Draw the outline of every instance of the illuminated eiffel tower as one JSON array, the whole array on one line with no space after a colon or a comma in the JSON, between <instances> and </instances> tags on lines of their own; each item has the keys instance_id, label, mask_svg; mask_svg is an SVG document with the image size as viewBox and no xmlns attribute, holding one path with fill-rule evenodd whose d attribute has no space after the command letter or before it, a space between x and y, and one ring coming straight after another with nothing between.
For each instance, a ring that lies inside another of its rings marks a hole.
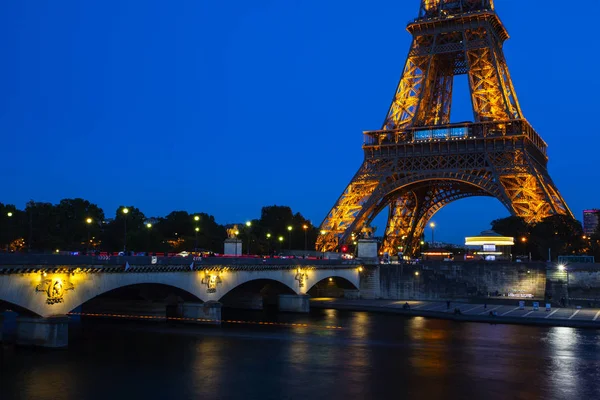
<instances>
[{"instance_id":1,"label":"illuminated eiffel tower","mask_svg":"<svg viewBox=\"0 0 600 400\"><path fill-rule=\"evenodd\" d=\"M503 43L510 37L494 9L493 0L421 0L419 17L409 24L407 29L414 37L399 85L381 130L364 132L364 162L322 224L316 248L321 251L335 251L347 244L385 208L390 209L382 250L395 255L401 248L405 255L413 255L419 248L421 237L427 223L438 210L456 200L473 196L491 196L501 201L513 215L523 217L529 224L554 214L572 214L549 176L547 169L547 145L523 116L503 53ZM450 124L453 78L461 74L468 75L474 123Z\"/></svg>"}]
</instances>

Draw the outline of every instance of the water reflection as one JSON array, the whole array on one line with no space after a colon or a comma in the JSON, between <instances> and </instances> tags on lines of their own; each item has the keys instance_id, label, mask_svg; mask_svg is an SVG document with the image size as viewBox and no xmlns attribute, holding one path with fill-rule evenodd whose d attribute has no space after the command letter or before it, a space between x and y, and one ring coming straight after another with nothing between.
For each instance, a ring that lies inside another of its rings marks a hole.
<instances>
[{"instance_id":1,"label":"water reflection","mask_svg":"<svg viewBox=\"0 0 600 400\"><path fill-rule=\"evenodd\" d=\"M572 329L462 323L430 319L325 310L313 312L310 316L294 315L278 315L280 321L310 324L304 328L260 325L225 325L221 328L170 324L121 323L110 321L87 321L72 339L69 350L58 352L18 348L4 345L0 353L0 386L4 399L96 400L129 398L276 399L317 398L340 399L418 398L429 399L482 398L486 400L505 399L562 399L597 398L600 373L599 335L597 331ZM344 326L342 330L324 329L329 325Z\"/></svg>"},{"instance_id":2,"label":"water reflection","mask_svg":"<svg viewBox=\"0 0 600 400\"><path fill-rule=\"evenodd\" d=\"M204 338L198 341L193 352L191 361L192 367L189 374L189 381L192 387L192 393L196 393L200 390L211 393L218 393L219 388L222 386L223 378L227 376L228 371L224 370L227 364L223 362L227 355L225 346L223 341L215 340L212 338ZM184 357L184 361L187 357L184 355L179 355Z\"/></svg>"},{"instance_id":3,"label":"water reflection","mask_svg":"<svg viewBox=\"0 0 600 400\"><path fill-rule=\"evenodd\" d=\"M560 389L560 393L571 398L580 398L581 394L579 392L581 376L585 369L585 366L579 358L582 346L579 345L580 331L576 329L567 327L555 327L550 329L546 336L546 342L548 343L551 356L548 371L549 377L553 382L556 387Z\"/></svg>"}]
</instances>

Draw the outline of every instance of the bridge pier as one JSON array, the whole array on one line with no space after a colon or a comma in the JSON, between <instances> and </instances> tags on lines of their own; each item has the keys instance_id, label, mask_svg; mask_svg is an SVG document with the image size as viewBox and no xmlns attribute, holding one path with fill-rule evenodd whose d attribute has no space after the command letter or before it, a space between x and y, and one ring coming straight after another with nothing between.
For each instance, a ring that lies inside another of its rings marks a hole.
<instances>
[{"instance_id":1,"label":"bridge pier","mask_svg":"<svg viewBox=\"0 0 600 400\"><path fill-rule=\"evenodd\" d=\"M59 315L46 318L37 317L21 316L17 317L16 341L17 345L32 346L51 348L66 348L68 345L68 326L69 318L65 315Z\"/></svg>"},{"instance_id":2,"label":"bridge pier","mask_svg":"<svg viewBox=\"0 0 600 400\"><path fill-rule=\"evenodd\" d=\"M221 325L221 310L222 304L215 301L208 301L204 303L193 303L189 302L178 305L178 315L182 318L187 318L185 322L201 324Z\"/></svg>"},{"instance_id":3,"label":"bridge pier","mask_svg":"<svg viewBox=\"0 0 600 400\"><path fill-rule=\"evenodd\" d=\"M289 312L304 313L308 313L310 309L309 300L309 295L298 295L280 294L278 297L278 305L279 311Z\"/></svg>"}]
</instances>

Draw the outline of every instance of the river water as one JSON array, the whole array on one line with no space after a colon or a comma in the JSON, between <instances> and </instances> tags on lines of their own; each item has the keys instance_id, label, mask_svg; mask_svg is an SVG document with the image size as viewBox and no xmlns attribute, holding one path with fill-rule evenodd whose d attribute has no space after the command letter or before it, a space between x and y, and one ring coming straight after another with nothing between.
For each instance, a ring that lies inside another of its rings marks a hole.
<instances>
[{"instance_id":1,"label":"river water","mask_svg":"<svg viewBox=\"0 0 600 400\"><path fill-rule=\"evenodd\" d=\"M250 313L228 314L226 309L223 317L238 321L275 321L274 325L227 323L220 327L194 326L171 323L85 319L71 325L69 350L46 350L21 348L5 344L0 349L0 399L71 400L102 399L401 399L600 399L600 339L598 331L576 329L466 323L422 318L328 310L314 310L308 315Z\"/></svg>"}]
</instances>

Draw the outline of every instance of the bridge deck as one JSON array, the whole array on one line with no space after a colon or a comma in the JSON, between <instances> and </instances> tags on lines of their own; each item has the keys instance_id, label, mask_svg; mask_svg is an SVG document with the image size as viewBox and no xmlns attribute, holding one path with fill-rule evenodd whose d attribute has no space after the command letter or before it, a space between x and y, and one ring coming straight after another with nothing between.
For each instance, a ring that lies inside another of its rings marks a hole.
<instances>
[{"instance_id":1,"label":"bridge deck","mask_svg":"<svg viewBox=\"0 0 600 400\"><path fill-rule=\"evenodd\" d=\"M323 269L332 268L355 268L362 264L356 260L344 260L285 258L219 257L173 257L123 256L113 257L89 256L42 255L1 254L0 259L0 273L13 273L25 270L56 269L63 269L67 270L76 268L111 271L111 272L124 271L138 272L167 270L171 271L201 269L227 268L238 270L294 269L299 267Z\"/></svg>"}]
</instances>

